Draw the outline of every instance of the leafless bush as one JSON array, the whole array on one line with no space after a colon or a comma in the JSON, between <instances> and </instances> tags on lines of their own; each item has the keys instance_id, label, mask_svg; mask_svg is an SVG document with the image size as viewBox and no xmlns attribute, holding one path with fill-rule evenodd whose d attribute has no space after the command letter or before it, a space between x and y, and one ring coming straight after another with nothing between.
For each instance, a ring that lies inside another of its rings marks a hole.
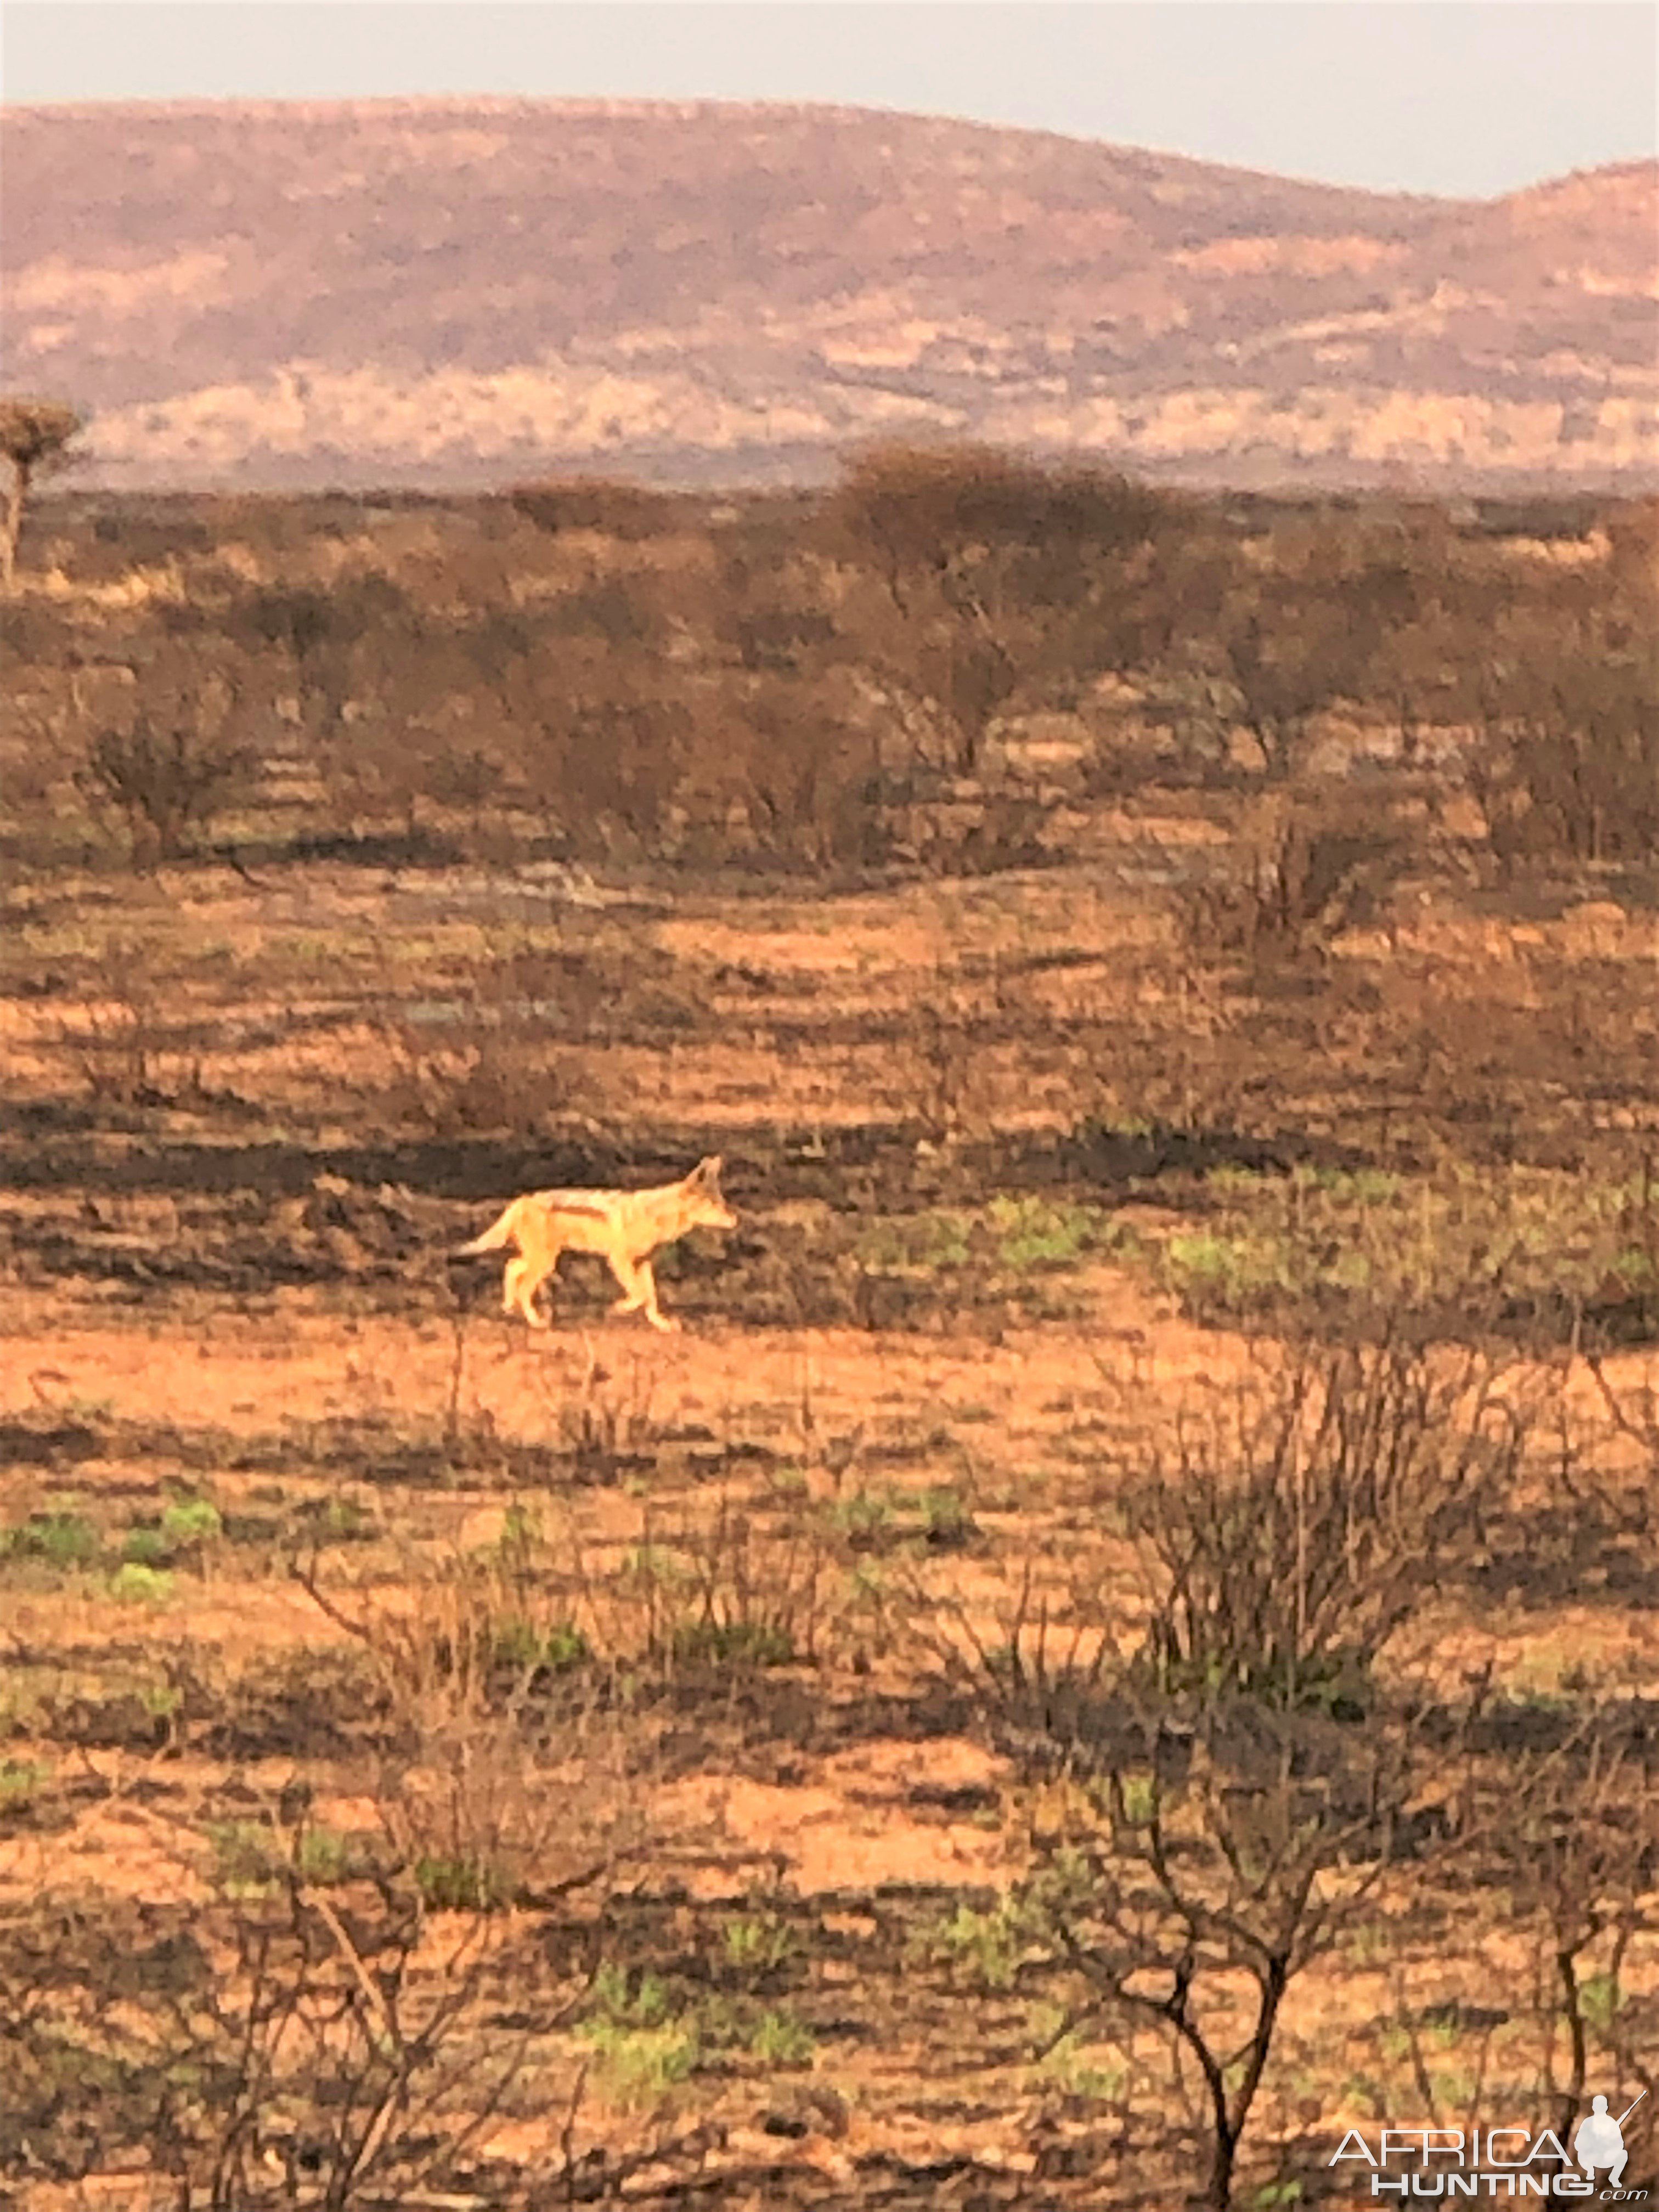
<instances>
[{"instance_id":1,"label":"leafless bush","mask_svg":"<svg viewBox=\"0 0 1659 2212\"><path fill-rule=\"evenodd\" d=\"M1158 2088L1163 2124L1183 2112L1206 2165L1201 2201L1218 2212L1232 2204L1241 2153L1281 2035L1284 2000L1293 1982L1374 1916L1383 1882L1407 1868L1419 1880L1431 1856L1463 1838L1457 1769L1446 1753L1462 1720L1375 1705L1364 1718L1236 1687L1216 1669L1176 1689L1117 1659L1117 1626L1107 1619L1059 1628L1028 1609L1012 1643L986 1654L984 1711L1027 1777L1008 1799L1025 1871L991 1913L960 1912L945 1934L946 1948L1044 1997L1039 2057L1091 2040L1116 2046L1127 2074L1147 2029L1168 2039L1171 2078Z\"/></svg>"},{"instance_id":2,"label":"leafless bush","mask_svg":"<svg viewBox=\"0 0 1659 2212\"><path fill-rule=\"evenodd\" d=\"M1480 1354L1452 1355L1388 1343L1293 1358L1260 1403L1242 1399L1224 1421L1182 1430L1172 1464L1157 1463L1125 1496L1126 1528L1140 1552L1150 1610L1143 1662L1165 1691L1222 1686L1292 1708L1306 1704L1364 1705L1377 1654L1413 1612L1477 1555L1488 1520L1509 1501L1531 1425L1497 1369Z\"/></svg>"},{"instance_id":3,"label":"leafless bush","mask_svg":"<svg viewBox=\"0 0 1659 2212\"><path fill-rule=\"evenodd\" d=\"M678 1520L648 1517L641 1544L627 1557L603 1594L614 1637L671 1680L687 1674L744 1675L769 1668L819 1662L837 1614L844 1561L828 1527L817 1516L799 1513L779 1520L750 1512L728 1498L721 1498L713 1515Z\"/></svg>"},{"instance_id":4,"label":"leafless bush","mask_svg":"<svg viewBox=\"0 0 1659 2212\"><path fill-rule=\"evenodd\" d=\"M253 765L252 751L228 734L225 701L216 710L207 699L155 710L142 707L126 728L104 727L93 736L74 782L94 815L118 825L133 866L143 869L191 854L212 822L248 788Z\"/></svg>"},{"instance_id":5,"label":"leafless bush","mask_svg":"<svg viewBox=\"0 0 1659 2212\"><path fill-rule=\"evenodd\" d=\"M1584 2107L1588 2079L1634 2078L1653 2091L1659 2078L1640 2054L1649 2051L1659 1999L1629 1975L1634 1955L1659 1936L1651 1894L1654 1872L1659 1866L1659 1755L1643 1712L1604 1696L1564 1720L1559 1743L1487 1761L1480 1781L1494 1801L1487 1826L1482 1871L1511 1899L1518 1919L1536 1930L1552 2002L1547 2008L1566 2043L1565 2073L1557 2073L1559 2034L1546 2041L1544 2087L1557 2131L1565 2142Z\"/></svg>"},{"instance_id":6,"label":"leafless bush","mask_svg":"<svg viewBox=\"0 0 1659 2212\"><path fill-rule=\"evenodd\" d=\"M411 1972L421 1917L392 1893L336 1898L291 1874L264 1906L245 1901L232 1917L237 1968L205 1991L206 2058L217 2076L208 2098L179 2094L157 2127L166 2160L210 2208L282 2202L307 2185L319 2205L343 2207L404 2202L423 2187L461 2172L524 2066L528 2039L481 2036L479 2015L495 1968L488 1944L470 1930L434 1983ZM553 2026L574 2012L582 1987L580 1979L550 2011Z\"/></svg>"},{"instance_id":7,"label":"leafless bush","mask_svg":"<svg viewBox=\"0 0 1659 2212\"><path fill-rule=\"evenodd\" d=\"M1569 659L1553 671L1529 670L1489 700L1467 777L1486 819L1490 850L1504 875L1527 865L1577 865L1618 861L1650 865L1659 854L1659 691L1651 666L1626 654L1589 663Z\"/></svg>"},{"instance_id":8,"label":"leafless bush","mask_svg":"<svg viewBox=\"0 0 1659 2212\"><path fill-rule=\"evenodd\" d=\"M1219 2212L1231 2205L1240 2152L1274 2047L1285 1995L1292 1983L1373 1911L1377 1886L1407 1850L1408 1814L1435 1774L1413 1731L1401 1725L1362 1731L1320 1716L1271 1711L1252 1702L1206 1692L1176 1711L1145 1709L1096 1766L1035 1803L1031 1871L1006 1908L1029 1962L1056 1972L1067 1996L1048 2047L1097 2023L1127 2033L1152 2026L1170 2039L1178 2081L1194 2067L1209 2155L1202 2202Z\"/></svg>"},{"instance_id":9,"label":"leafless bush","mask_svg":"<svg viewBox=\"0 0 1659 2212\"><path fill-rule=\"evenodd\" d=\"M510 495L513 507L539 529L550 534L576 531L599 533L624 543L655 537L673 526L677 507L672 496L622 479L579 477L564 481L516 487Z\"/></svg>"},{"instance_id":10,"label":"leafless bush","mask_svg":"<svg viewBox=\"0 0 1659 2212\"><path fill-rule=\"evenodd\" d=\"M1343 931L1372 918L1404 859L1405 842L1400 833L1356 811L1271 800L1249 812L1228 872L1218 882L1188 884L1179 894L1178 917L1183 939L1193 957L1257 959L1321 952Z\"/></svg>"},{"instance_id":11,"label":"leafless bush","mask_svg":"<svg viewBox=\"0 0 1659 2212\"><path fill-rule=\"evenodd\" d=\"M1640 1380L1614 1379L1603 1359L1592 1356L1587 1362L1613 1432L1638 1446L1650 1476L1659 1480L1659 1392L1650 1371ZM1644 1200L1650 1200L1653 1186L1644 1172Z\"/></svg>"},{"instance_id":12,"label":"leafless bush","mask_svg":"<svg viewBox=\"0 0 1659 2212\"><path fill-rule=\"evenodd\" d=\"M521 2075L534 2033L554 2031L573 2016L589 1980L580 1939L510 1964L512 1928L474 1917L442 1957L430 1957L432 1926L416 1882L372 1849L309 1823L274 1799L259 1817L171 1831L181 1875L204 1893L188 1907L88 1899L56 1887L0 1914L0 2177L70 2183L140 2170L168 2188L168 2202L218 2212L302 2203L340 2212L386 2212L471 2179L481 2147ZM490 2004L505 1972L513 1975L518 2024L501 2029ZM560 2090L574 2126L583 2076L574 2063Z\"/></svg>"},{"instance_id":13,"label":"leafless bush","mask_svg":"<svg viewBox=\"0 0 1659 2212\"><path fill-rule=\"evenodd\" d=\"M853 461L830 507L830 529L862 557L878 564L900 597L906 580L928 572L956 576L966 585L969 573L1000 560L1016 564L1023 597L1036 602L1085 589L1091 558L1139 549L1182 516L1183 502L1103 471L1080 465L1040 466L990 448L969 446L913 447L886 445L871 447Z\"/></svg>"},{"instance_id":14,"label":"leafless bush","mask_svg":"<svg viewBox=\"0 0 1659 2212\"><path fill-rule=\"evenodd\" d=\"M60 1025L59 1038L77 1067L88 1096L98 1104L124 1108L173 1103L183 1094L203 1095L200 1054L180 1047L173 1005L139 948L131 945L113 948L99 964L95 989L85 998L74 1018Z\"/></svg>"},{"instance_id":15,"label":"leafless bush","mask_svg":"<svg viewBox=\"0 0 1659 2212\"><path fill-rule=\"evenodd\" d=\"M970 1610L951 1592L938 1593L914 1574L890 1585L893 1627L926 1668L974 1695L1003 1739L1045 1771L1065 1764L1070 1745L1091 1737L1115 1713L1121 1668L1120 1641L1126 1623L1103 1585L1103 1562L1093 1547L1064 1563L1028 1555L1018 1562L987 1626L981 1607Z\"/></svg>"},{"instance_id":16,"label":"leafless bush","mask_svg":"<svg viewBox=\"0 0 1659 2212\"><path fill-rule=\"evenodd\" d=\"M549 711L526 744L523 770L527 786L572 850L585 856L647 857L658 852L668 812L678 795L697 737L698 723L693 703L658 688L637 672L603 664L586 687L577 678L564 705Z\"/></svg>"},{"instance_id":17,"label":"leafless bush","mask_svg":"<svg viewBox=\"0 0 1659 2212\"><path fill-rule=\"evenodd\" d=\"M556 1923L526 1942L508 1923L471 1919L446 1954L433 1954L431 1923L408 1887L384 1879L317 1877L314 1833L275 1831L260 1874L189 1914L63 1900L0 1928L0 1994L8 2026L0 2044L0 2176L62 2190L64 2202L103 2201L118 2177L123 2199L198 2212L408 2212L408 2207L501 2203L504 2162L487 2144L528 2103L558 2123L555 2148L506 2181L511 2201L574 2204L630 2203L647 2169L690 2179L707 2159L713 2131L672 2118L633 2130L629 2148L613 2149L583 2123L588 2059L550 2056L548 2045L577 2020L592 1988L591 1936Z\"/></svg>"},{"instance_id":18,"label":"leafless bush","mask_svg":"<svg viewBox=\"0 0 1659 2212\"><path fill-rule=\"evenodd\" d=\"M653 1410L654 1387L652 1371L635 1359L626 1379L620 1380L590 1352L584 1371L574 1392L561 1384L553 1395L552 1415L562 1449L570 1455L578 1474L588 1480L615 1476L621 1469L651 1455L660 1431Z\"/></svg>"},{"instance_id":19,"label":"leafless bush","mask_svg":"<svg viewBox=\"0 0 1659 2212\"><path fill-rule=\"evenodd\" d=\"M469 818L472 851L481 850L486 812L501 799L510 773L505 763L493 751L477 744L447 751L434 760L427 779L428 793L439 807L462 811Z\"/></svg>"},{"instance_id":20,"label":"leafless bush","mask_svg":"<svg viewBox=\"0 0 1659 2212\"><path fill-rule=\"evenodd\" d=\"M516 1510L494 1552L455 1560L421 1582L416 1605L337 1595L320 1582L316 1562L295 1564L298 1578L324 1613L362 1644L383 1682L392 1717L392 1753L380 1783L380 1812L398 1856L429 1904L482 1912L589 1887L648 1845L639 1775L645 1732L616 1698L611 1674L579 1620L568 1582L539 1559L539 1532Z\"/></svg>"},{"instance_id":21,"label":"leafless bush","mask_svg":"<svg viewBox=\"0 0 1659 2212\"><path fill-rule=\"evenodd\" d=\"M699 844L714 859L732 856L730 817L738 811L757 848L772 860L827 869L838 864L872 865L884 857L889 842L883 814L884 784L880 750L873 732L846 719L840 697L830 688L757 678L732 709L729 720L706 725L688 763L687 802L695 807Z\"/></svg>"},{"instance_id":22,"label":"leafless bush","mask_svg":"<svg viewBox=\"0 0 1659 2212\"><path fill-rule=\"evenodd\" d=\"M920 1119L931 1137L943 1141L963 1133L976 1064L975 1009L970 994L936 963L930 987L919 995L914 1012L915 1028L908 1062L914 1073Z\"/></svg>"},{"instance_id":23,"label":"leafless bush","mask_svg":"<svg viewBox=\"0 0 1659 2212\"><path fill-rule=\"evenodd\" d=\"M562 1103L562 1091L538 1044L524 1028L461 1018L455 1023L459 1033L435 1041L429 1029L409 1018L382 1023L382 1032L392 1056L393 1075L384 1093L386 1111L397 1121L447 1138L475 1132L525 1134L543 1127Z\"/></svg>"},{"instance_id":24,"label":"leafless bush","mask_svg":"<svg viewBox=\"0 0 1659 2212\"><path fill-rule=\"evenodd\" d=\"M390 978L376 1025L390 1068L383 1092L386 1109L397 1121L440 1137L481 1132L522 1135L544 1128L568 1101L565 1055L568 1042L583 1036L599 1007L602 987L585 969L532 947L505 942L495 945L463 976L453 995L409 1000Z\"/></svg>"},{"instance_id":25,"label":"leafless bush","mask_svg":"<svg viewBox=\"0 0 1659 2212\"><path fill-rule=\"evenodd\" d=\"M1526 1431L1490 1368L1387 1346L1292 1362L1226 1425L1183 1436L1173 1462L1141 1468L1119 1488L1121 1525L1141 1561L1140 1648L1121 1657L1133 1615L1108 1601L1061 1603L1028 1571L1000 1644L957 1634L955 1652L977 1658L981 1705L996 1738L1026 1771L1026 1874L984 1923L958 1917L956 1948L1014 1959L1022 1978L1060 1996L1048 2051L1093 2031L1131 2039L1150 2027L1170 2039L1178 2083L1193 2069L1209 2164L1203 2201L1224 2212L1291 1984L1371 1914L1384 1876L1469 1838L1469 1811L1449 1750L1471 1720L1376 1680L1374 1664L1387 1641L1480 1545L1484 1520L1507 1499Z\"/></svg>"},{"instance_id":26,"label":"leafless bush","mask_svg":"<svg viewBox=\"0 0 1659 2212\"><path fill-rule=\"evenodd\" d=\"M1294 587L1280 583L1233 603L1221 631L1221 658L1236 718L1257 742L1268 781L1284 783L1304 764L1310 732L1316 718L1343 689L1350 673L1343 645L1348 629L1346 612L1336 600L1300 578Z\"/></svg>"},{"instance_id":27,"label":"leafless bush","mask_svg":"<svg viewBox=\"0 0 1659 2212\"><path fill-rule=\"evenodd\" d=\"M906 1103L932 1139L942 1140L987 1136L996 1122L999 1089L994 1062L994 1048L1018 1033L1027 1012L1018 978L994 957L977 973L936 958L919 988L911 1011L911 1031L905 1066L911 1079Z\"/></svg>"}]
</instances>

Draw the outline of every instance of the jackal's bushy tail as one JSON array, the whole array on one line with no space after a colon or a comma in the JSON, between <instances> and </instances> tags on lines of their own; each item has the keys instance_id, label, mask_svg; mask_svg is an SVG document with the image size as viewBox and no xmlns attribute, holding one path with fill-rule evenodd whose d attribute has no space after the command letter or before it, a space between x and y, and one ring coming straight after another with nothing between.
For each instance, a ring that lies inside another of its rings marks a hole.
<instances>
[{"instance_id":1,"label":"jackal's bushy tail","mask_svg":"<svg viewBox=\"0 0 1659 2212\"><path fill-rule=\"evenodd\" d=\"M515 1199L508 1204L495 1221L477 1237L457 1249L457 1256L474 1255L500 1248L513 1241L520 1200Z\"/></svg>"}]
</instances>

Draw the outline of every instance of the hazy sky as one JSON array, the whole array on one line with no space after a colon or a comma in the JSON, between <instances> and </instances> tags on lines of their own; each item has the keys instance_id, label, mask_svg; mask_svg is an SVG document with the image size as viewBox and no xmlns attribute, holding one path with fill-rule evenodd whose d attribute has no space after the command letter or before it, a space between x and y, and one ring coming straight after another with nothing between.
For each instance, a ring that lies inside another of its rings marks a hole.
<instances>
[{"instance_id":1,"label":"hazy sky","mask_svg":"<svg viewBox=\"0 0 1659 2212\"><path fill-rule=\"evenodd\" d=\"M9 0L0 16L6 101L471 94L833 101L953 115L1160 149L1329 181L1456 194L1492 194L1571 169L1654 153L1659 146L1659 11L1647 0L1151 0L1053 4L1053 0Z\"/></svg>"}]
</instances>

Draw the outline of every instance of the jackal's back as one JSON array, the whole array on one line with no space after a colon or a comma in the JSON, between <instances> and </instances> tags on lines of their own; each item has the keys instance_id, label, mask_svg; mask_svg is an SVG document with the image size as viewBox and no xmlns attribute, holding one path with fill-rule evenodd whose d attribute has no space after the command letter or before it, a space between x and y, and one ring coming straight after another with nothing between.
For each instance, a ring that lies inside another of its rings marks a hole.
<instances>
[{"instance_id":1,"label":"jackal's back","mask_svg":"<svg viewBox=\"0 0 1659 2212\"><path fill-rule=\"evenodd\" d=\"M532 1195L534 1202L550 1212L584 1214L609 1218L629 1194L617 1189L599 1188L559 1188L535 1192Z\"/></svg>"}]
</instances>

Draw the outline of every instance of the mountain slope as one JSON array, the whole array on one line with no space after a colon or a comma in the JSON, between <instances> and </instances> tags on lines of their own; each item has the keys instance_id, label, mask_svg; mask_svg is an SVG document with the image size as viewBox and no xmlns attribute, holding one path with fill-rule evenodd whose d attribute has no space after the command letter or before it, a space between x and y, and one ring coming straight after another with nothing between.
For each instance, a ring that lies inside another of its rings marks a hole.
<instances>
[{"instance_id":1,"label":"mountain slope","mask_svg":"<svg viewBox=\"0 0 1659 2212\"><path fill-rule=\"evenodd\" d=\"M1345 191L1042 134L857 110L474 100L24 108L5 115L5 384L70 397L95 415L90 441L105 481L126 483L483 483L573 465L688 479L822 474L838 445L877 435L969 435L1048 450L1079 447L1180 477L1366 478L1402 468L1436 481L1639 483L1659 475L1659 166L1632 163L1484 204Z\"/></svg>"}]
</instances>

